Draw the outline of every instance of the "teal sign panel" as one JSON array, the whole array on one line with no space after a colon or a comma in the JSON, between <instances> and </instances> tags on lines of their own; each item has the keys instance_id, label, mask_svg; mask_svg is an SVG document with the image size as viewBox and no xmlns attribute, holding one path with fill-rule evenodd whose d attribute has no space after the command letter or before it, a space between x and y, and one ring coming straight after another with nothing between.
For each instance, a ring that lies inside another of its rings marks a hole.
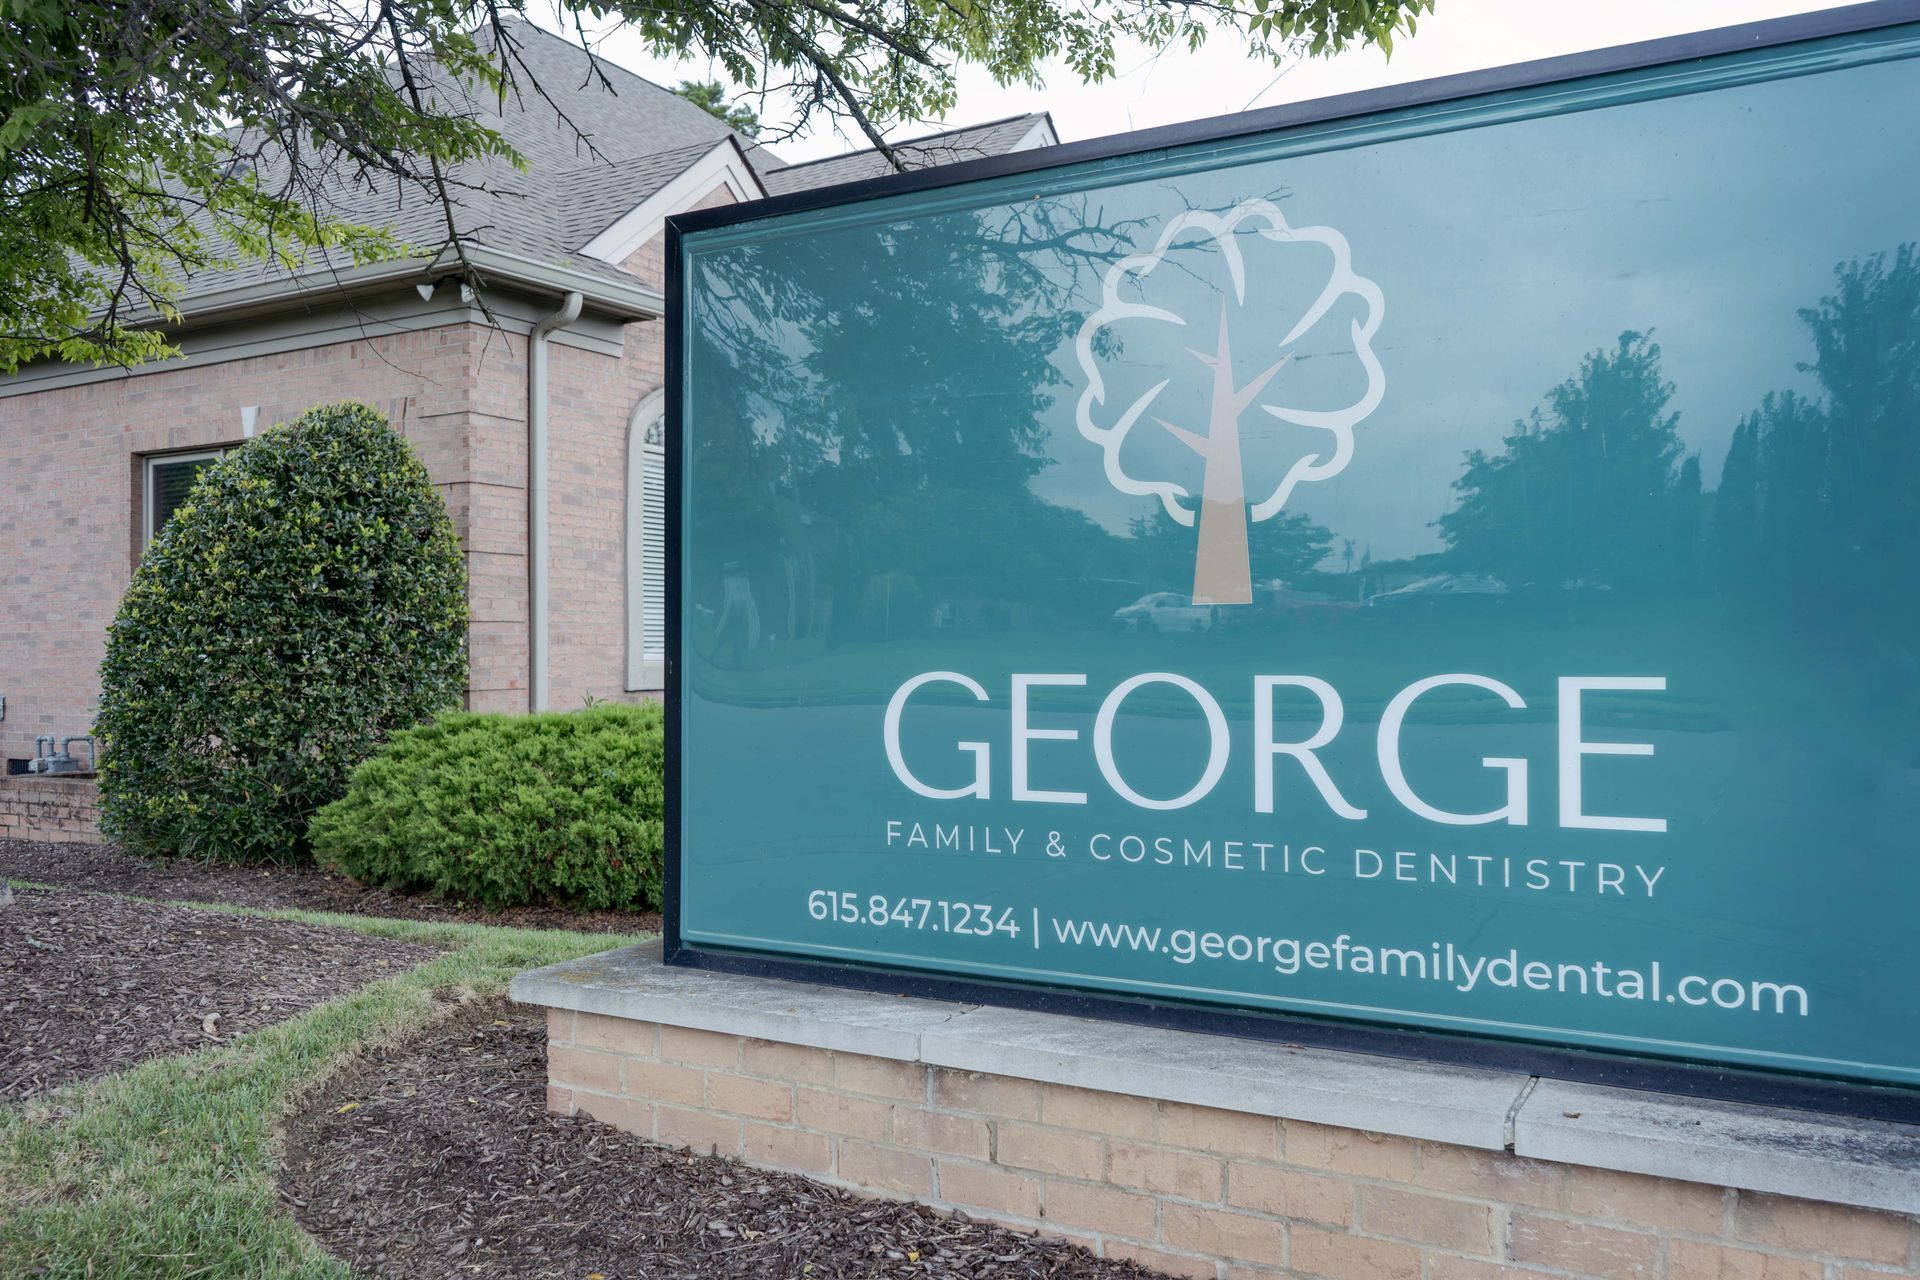
<instances>
[{"instance_id":1,"label":"teal sign panel","mask_svg":"<svg viewBox=\"0 0 1920 1280\"><path fill-rule=\"evenodd\" d=\"M1919 29L1901 27L804 208L691 222L679 237L678 920L685 946L1887 1083L1920 1084L1920 849L1920 300Z\"/></svg>"}]
</instances>

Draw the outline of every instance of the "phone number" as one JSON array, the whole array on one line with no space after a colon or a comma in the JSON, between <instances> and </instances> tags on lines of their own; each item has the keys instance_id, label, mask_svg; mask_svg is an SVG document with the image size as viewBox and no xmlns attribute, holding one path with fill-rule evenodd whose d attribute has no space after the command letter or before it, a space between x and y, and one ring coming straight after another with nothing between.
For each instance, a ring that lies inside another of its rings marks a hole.
<instances>
[{"instance_id":1,"label":"phone number","mask_svg":"<svg viewBox=\"0 0 1920 1280\"><path fill-rule=\"evenodd\" d=\"M986 937L998 934L1016 938L1022 933L1012 908L996 908L987 904L920 898L890 899L881 895L870 895L863 900L856 892L816 889L807 895L807 911L812 920L851 925L889 926Z\"/></svg>"}]
</instances>

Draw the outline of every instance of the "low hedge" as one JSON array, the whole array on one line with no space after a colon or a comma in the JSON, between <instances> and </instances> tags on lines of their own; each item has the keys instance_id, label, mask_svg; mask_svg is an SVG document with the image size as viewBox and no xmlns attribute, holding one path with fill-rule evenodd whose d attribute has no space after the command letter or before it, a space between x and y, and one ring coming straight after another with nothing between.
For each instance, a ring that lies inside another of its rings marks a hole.
<instances>
[{"instance_id":1,"label":"low hedge","mask_svg":"<svg viewBox=\"0 0 1920 1280\"><path fill-rule=\"evenodd\" d=\"M664 742L661 708L603 704L581 711L516 715L453 713L423 727L401 731L353 773L344 797L315 814L309 836L318 861L366 884L500 907L554 905L583 909L652 909L660 904L663 851Z\"/></svg>"}]
</instances>

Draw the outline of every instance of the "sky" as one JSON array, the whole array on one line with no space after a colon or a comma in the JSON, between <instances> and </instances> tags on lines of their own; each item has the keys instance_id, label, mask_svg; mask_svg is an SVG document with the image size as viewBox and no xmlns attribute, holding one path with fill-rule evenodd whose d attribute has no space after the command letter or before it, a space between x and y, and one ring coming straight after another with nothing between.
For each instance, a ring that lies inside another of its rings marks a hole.
<instances>
[{"instance_id":1,"label":"sky","mask_svg":"<svg viewBox=\"0 0 1920 1280\"><path fill-rule=\"evenodd\" d=\"M961 70L958 107L944 120L895 130L895 139L1045 109L1065 142L1560 55L1832 7L1813 0L1444 0L1421 22L1416 37L1398 43L1391 59L1370 48L1278 68L1250 59L1231 38L1218 38L1196 53L1134 45L1120 50L1118 77L1098 85L1081 85L1063 64L1044 68L1045 88L1001 87L978 68ZM629 32L608 28L594 32L600 54L668 86L685 79L725 79L704 60L674 61L650 57ZM862 146L825 128L776 143L774 150L790 162L818 158ZM782 102L752 103L770 123L787 118ZM553 17L535 17L559 30Z\"/></svg>"}]
</instances>

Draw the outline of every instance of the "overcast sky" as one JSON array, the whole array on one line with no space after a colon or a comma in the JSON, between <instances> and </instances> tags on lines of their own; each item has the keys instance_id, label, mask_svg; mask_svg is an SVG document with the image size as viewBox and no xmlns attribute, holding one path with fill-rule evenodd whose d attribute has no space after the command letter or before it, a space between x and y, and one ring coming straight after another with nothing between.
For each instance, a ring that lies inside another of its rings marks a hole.
<instances>
[{"instance_id":1,"label":"overcast sky","mask_svg":"<svg viewBox=\"0 0 1920 1280\"><path fill-rule=\"evenodd\" d=\"M1441 0L1434 15L1421 21L1417 37L1399 44L1391 61L1373 49L1278 68L1251 61L1231 39L1217 39L1198 53L1135 46L1121 51L1118 78L1096 86L1081 85L1063 65L1047 68L1045 89L1002 88L977 69L962 70L958 106L943 124L898 130L898 137L1034 111L1049 110L1064 142L1239 111L1752 21L1833 6L1810 0ZM704 60L678 62L649 57L630 34L612 29L601 34L600 53L660 83L721 78ZM791 161L836 154L857 144L828 131L778 142L774 150ZM761 109L762 118L778 122L785 114L775 99Z\"/></svg>"}]
</instances>

